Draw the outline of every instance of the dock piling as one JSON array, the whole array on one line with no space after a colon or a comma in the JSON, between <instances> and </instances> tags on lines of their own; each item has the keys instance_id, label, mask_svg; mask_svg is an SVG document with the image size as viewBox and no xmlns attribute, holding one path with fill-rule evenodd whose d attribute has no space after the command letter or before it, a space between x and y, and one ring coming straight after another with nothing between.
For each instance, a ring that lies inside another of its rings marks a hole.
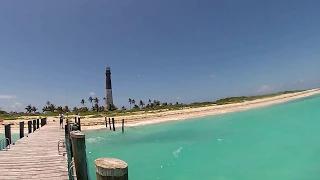
<instances>
[{"instance_id":1,"label":"dock piling","mask_svg":"<svg viewBox=\"0 0 320 180\"><path fill-rule=\"evenodd\" d=\"M31 134L32 132L32 121L28 121L28 134Z\"/></svg>"},{"instance_id":2,"label":"dock piling","mask_svg":"<svg viewBox=\"0 0 320 180\"><path fill-rule=\"evenodd\" d=\"M78 128L79 126L79 131L81 131L81 120L79 116L78 121L78 126L79 124Z\"/></svg>"},{"instance_id":3,"label":"dock piling","mask_svg":"<svg viewBox=\"0 0 320 180\"><path fill-rule=\"evenodd\" d=\"M39 119L36 120L37 124L37 129L39 129Z\"/></svg>"},{"instance_id":4,"label":"dock piling","mask_svg":"<svg viewBox=\"0 0 320 180\"><path fill-rule=\"evenodd\" d=\"M128 164L125 162L119 159L113 158L99 158L94 161L95 163L95 168L96 172L97 180L128 180Z\"/></svg>"},{"instance_id":5,"label":"dock piling","mask_svg":"<svg viewBox=\"0 0 320 180\"><path fill-rule=\"evenodd\" d=\"M33 132L35 132L36 128L36 120L33 120Z\"/></svg>"},{"instance_id":6,"label":"dock piling","mask_svg":"<svg viewBox=\"0 0 320 180\"><path fill-rule=\"evenodd\" d=\"M6 142L6 147L10 145L12 143L11 139L12 141L11 136L11 124L6 124L4 125L5 127L5 138L8 138L4 141Z\"/></svg>"},{"instance_id":7,"label":"dock piling","mask_svg":"<svg viewBox=\"0 0 320 180\"><path fill-rule=\"evenodd\" d=\"M109 127L111 131L111 122L109 117Z\"/></svg>"},{"instance_id":8,"label":"dock piling","mask_svg":"<svg viewBox=\"0 0 320 180\"><path fill-rule=\"evenodd\" d=\"M88 173L87 164L86 150L85 139L85 134L79 131L72 131L70 134L71 138L73 155L74 159L75 166L77 179L82 180L88 180L88 176L87 171Z\"/></svg>"},{"instance_id":9,"label":"dock piling","mask_svg":"<svg viewBox=\"0 0 320 180\"><path fill-rule=\"evenodd\" d=\"M122 133L124 133L124 119L122 119Z\"/></svg>"},{"instance_id":10,"label":"dock piling","mask_svg":"<svg viewBox=\"0 0 320 180\"><path fill-rule=\"evenodd\" d=\"M20 132L20 139L24 137L24 121L20 121L22 122L19 122Z\"/></svg>"},{"instance_id":11,"label":"dock piling","mask_svg":"<svg viewBox=\"0 0 320 180\"><path fill-rule=\"evenodd\" d=\"M115 123L114 118L112 118L113 130L114 132L115 130Z\"/></svg>"},{"instance_id":12,"label":"dock piling","mask_svg":"<svg viewBox=\"0 0 320 180\"><path fill-rule=\"evenodd\" d=\"M105 124L107 129L107 123L108 125L107 118L107 117L105 117Z\"/></svg>"}]
</instances>

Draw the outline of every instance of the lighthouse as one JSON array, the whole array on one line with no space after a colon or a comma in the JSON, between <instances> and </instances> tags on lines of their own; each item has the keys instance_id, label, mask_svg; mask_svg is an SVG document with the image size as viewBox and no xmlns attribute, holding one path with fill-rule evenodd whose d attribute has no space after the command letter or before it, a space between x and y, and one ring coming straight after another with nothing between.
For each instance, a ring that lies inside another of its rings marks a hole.
<instances>
[{"instance_id":1,"label":"lighthouse","mask_svg":"<svg viewBox=\"0 0 320 180\"><path fill-rule=\"evenodd\" d=\"M111 83L111 72L110 67L107 67L106 70L106 94L105 99L106 97L105 102L106 104L105 107L107 111L110 104L114 105L113 104L112 88Z\"/></svg>"}]
</instances>

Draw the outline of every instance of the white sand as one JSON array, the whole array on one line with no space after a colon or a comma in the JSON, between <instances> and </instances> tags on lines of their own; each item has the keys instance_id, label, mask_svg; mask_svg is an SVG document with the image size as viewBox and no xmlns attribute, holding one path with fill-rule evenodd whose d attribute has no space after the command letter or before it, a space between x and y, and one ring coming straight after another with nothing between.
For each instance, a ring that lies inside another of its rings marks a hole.
<instances>
[{"instance_id":1,"label":"white sand","mask_svg":"<svg viewBox=\"0 0 320 180\"><path fill-rule=\"evenodd\" d=\"M251 109L286 102L288 101L306 97L320 93L320 89L314 89L301 92L286 94L273 97L254 100L241 103L237 103L225 105L215 105L204 107L195 108L191 108L179 110L170 111L155 113L150 113L135 115L123 116L119 116L115 117L116 127L121 127L121 120L124 119L125 121L125 127L141 126L151 124L159 123L169 121L182 120L220 114ZM104 118L92 118L86 117L81 119L82 130L89 130L105 128L105 123ZM47 120L48 123L58 123L58 117L48 117ZM18 125L12 127L12 133L18 133ZM11 122L18 124L17 120ZM0 130L0 134L1 132L4 130ZM5 122L10 122L9 120ZM27 121L24 122L27 124Z\"/></svg>"},{"instance_id":2,"label":"white sand","mask_svg":"<svg viewBox=\"0 0 320 180\"><path fill-rule=\"evenodd\" d=\"M197 118L206 116L226 113L245 110L262 107L266 106L285 102L297 99L306 97L320 93L320 89L313 89L305 91L281 95L273 97L254 100L241 103L230 104L226 105L216 105L204 107L194 108L179 110L156 113L157 114L147 114L135 115L127 116L115 117L116 123L117 121L116 127L121 127L120 121L125 118L125 127L140 126L158 123L162 122L180 120L184 120L192 118ZM86 118L81 120L86 126L82 126L82 130L89 130L96 129L105 128L104 122L104 118ZM98 125L102 123L104 125Z\"/></svg>"}]
</instances>

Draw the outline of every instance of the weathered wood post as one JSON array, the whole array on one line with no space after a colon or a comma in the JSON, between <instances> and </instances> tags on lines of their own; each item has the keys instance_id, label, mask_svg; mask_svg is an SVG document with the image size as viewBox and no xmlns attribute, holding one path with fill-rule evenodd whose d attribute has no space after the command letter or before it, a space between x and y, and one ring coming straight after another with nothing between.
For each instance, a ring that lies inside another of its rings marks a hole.
<instances>
[{"instance_id":1,"label":"weathered wood post","mask_svg":"<svg viewBox=\"0 0 320 180\"><path fill-rule=\"evenodd\" d=\"M72 144L70 134L71 130L70 123L68 120L65 126L65 132L67 133L69 145L70 145L71 153L71 157L73 157Z\"/></svg>"},{"instance_id":2,"label":"weathered wood post","mask_svg":"<svg viewBox=\"0 0 320 180\"><path fill-rule=\"evenodd\" d=\"M111 131L111 122L109 117L109 127Z\"/></svg>"},{"instance_id":3,"label":"weathered wood post","mask_svg":"<svg viewBox=\"0 0 320 180\"><path fill-rule=\"evenodd\" d=\"M20 130L20 139L24 137L24 121L20 121L22 122L19 122Z\"/></svg>"},{"instance_id":4,"label":"weathered wood post","mask_svg":"<svg viewBox=\"0 0 320 180\"><path fill-rule=\"evenodd\" d=\"M36 120L33 120L33 133L36 129Z\"/></svg>"},{"instance_id":5,"label":"weathered wood post","mask_svg":"<svg viewBox=\"0 0 320 180\"><path fill-rule=\"evenodd\" d=\"M107 129L108 120L107 122L107 117L105 117L105 123Z\"/></svg>"},{"instance_id":6,"label":"weathered wood post","mask_svg":"<svg viewBox=\"0 0 320 180\"><path fill-rule=\"evenodd\" d=\"M39 129L39 119L35 120L37 121L37 129Z\"/></svg>"},{"instance_id":7,"label":"weathered wood post","mask_svg":"<svg viewBox=\"0 0 320 180\"><path fill-rule=\"evenodd\" d=\"M46 125L46 121L47 119L46 118L42 118L41 120L42 122L42 126Z\"/></svg>"},{"instance_id":8,"label":"weathered wood post","mask_svg":"<svg viewBox=\"0 0 320 180\"><path fill-rule=\"evenodd\" d=\"M111 158L99 158L94 161L95 163L95 168L96 172L97 180L128 180L128 164L125 162L119 159Z\"/></svg>"},{"instance_id":9,"label":"weathered wood post","mask_svg":"<svg viewBox=\"0 0 320 180\"><path fill-rule=\"evenodd\" d=\"M5 138L8 138L4 141L6 142L6 147L10 145L12 143L11 139L12 141L11 136L11 124L6 124L4 125L5 127Z\"/></svg>"},{"instance_id":10,"label":"weathered wood post","mask_svg":"<svg viewBox=\"0 0 320 180\"><path fill-rule=\"evenodd\" d=\"M41 127L43 127L44 123L44 121L42 117L40 120Z\"/></svg>"},{"instance_id":11,"label":"weathered wood post","mask_svg":"<svg viewBox=\"0 0 320 180\"><path fill-rule=\"evenodd\" d=\"M85 137L84 133L83 133L79 131L73 131L70 133L72 144L72 148L75 166L77 179L82 180L88 180L88 176L87 161L86 152Z\"/></svg>"},{"instance_id":12,"label":"weathered wood post","mask_svg":"<svg viewBox=\"0 0 320 180\"><path fill-rule=\"evenodd\" d=\"M75 123L77 123L77 117L75 115Z\"/></svg>"},{"instance_id":13,"label":"weathered wood post","mask_svg":"<svg viewBox=\"0 0 320 180\"><path fill-rule=\"evenodd\" d=\"M114 118L112 118L113 130L114 132L115 130L115 123Z\"/></svg>"},{"instance_id":14,"label":"weathered wood post","mask_svg":"<svg viewBox=\"0 0 320 180\"><path fill-rule=\"evenodd\" d=\"M78 119L79 131L81 131L81 121L80 116Z\"/></svg>"},{"instance_id":15,"label":"weathered wood post","mask_svg":"<svg viewBox=\"0 0 320 180\"><path fill-rule=\"evenodd\" d=\"M28 121L28 134L32 133L32 121Z\"/></svg>"},{"instance_id":16,"label":"weathered wood post","mask_svg":"<svg viewBox=\"0 0 320 180\"><path fill-rule=\"evenodd\" d=\"M124 133L124 119L122 119L122 133Z\"/></svg>"}]
</instances>

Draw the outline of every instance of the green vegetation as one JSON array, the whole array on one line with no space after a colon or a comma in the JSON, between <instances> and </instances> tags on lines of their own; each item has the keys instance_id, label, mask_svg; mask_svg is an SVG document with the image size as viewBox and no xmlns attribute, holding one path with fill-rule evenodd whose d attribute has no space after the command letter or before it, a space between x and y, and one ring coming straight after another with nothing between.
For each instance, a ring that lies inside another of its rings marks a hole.
<instances>
[{"instance_id":1,"label":"green vegetation","mask_svg":"<svg viewBox=\"0 0 320 180\"><path fill-rule=\"evenodd\" d=\"M298 91L287 91L271 94L255 96L248 96L234 97L230 97L222 99L220 99L215 102L217 105L230 104L235 103L239 103L247 101L251 101L253 100L265 98L272 97L285 94L293 93L297 92L301 92L301 90L296 90Z\"/></svg>"},{"instance_id":2,"label":"green vegetation","mask_svg":"<svg viewBox=\"0 0 320 180\"><path fill-rule=\"evenodd\" d=\"M237 103L276 96L286 94L298 92L302 92L302 90L295 91L287 91L271 94L255 96L249 96L231 97L220 99L216 101L212 102L196 102L189 104L184 104L177 102L173 103L161 102L157 100L153 100L149 99L147 104L141 100L137 101L138 103L137 105L135 100L129 97L128 101L130 109L128 109L124 106L119 110L115 105L109 104L107 112L104 106L99 105L100 100L96 97L89 97L88 100L91 105L90 109L84 105L86 104L85 99L81 99L80 103L83 107L75 107L71 110L68 106L57 106L49 101L47 101L45 106L42 109L42 113L37 112L37 108L36 108L30 104L26 107L26 113L21 112L21 113L12 112L8 113L0 109L0 119L9 120L14 120L21 119L21 116L35 116L35 118L41 116L58 116L60 112L64 113L68 113L68 117L72 118L76 115L81 115L81 117L88 116L91 118L98 118L106 116L120 116L141 114L150 113L157 113L166 111L179 110L186 108L192 108L203 107L207 106L228 104Z\"/></svg>"}]
</instances>

